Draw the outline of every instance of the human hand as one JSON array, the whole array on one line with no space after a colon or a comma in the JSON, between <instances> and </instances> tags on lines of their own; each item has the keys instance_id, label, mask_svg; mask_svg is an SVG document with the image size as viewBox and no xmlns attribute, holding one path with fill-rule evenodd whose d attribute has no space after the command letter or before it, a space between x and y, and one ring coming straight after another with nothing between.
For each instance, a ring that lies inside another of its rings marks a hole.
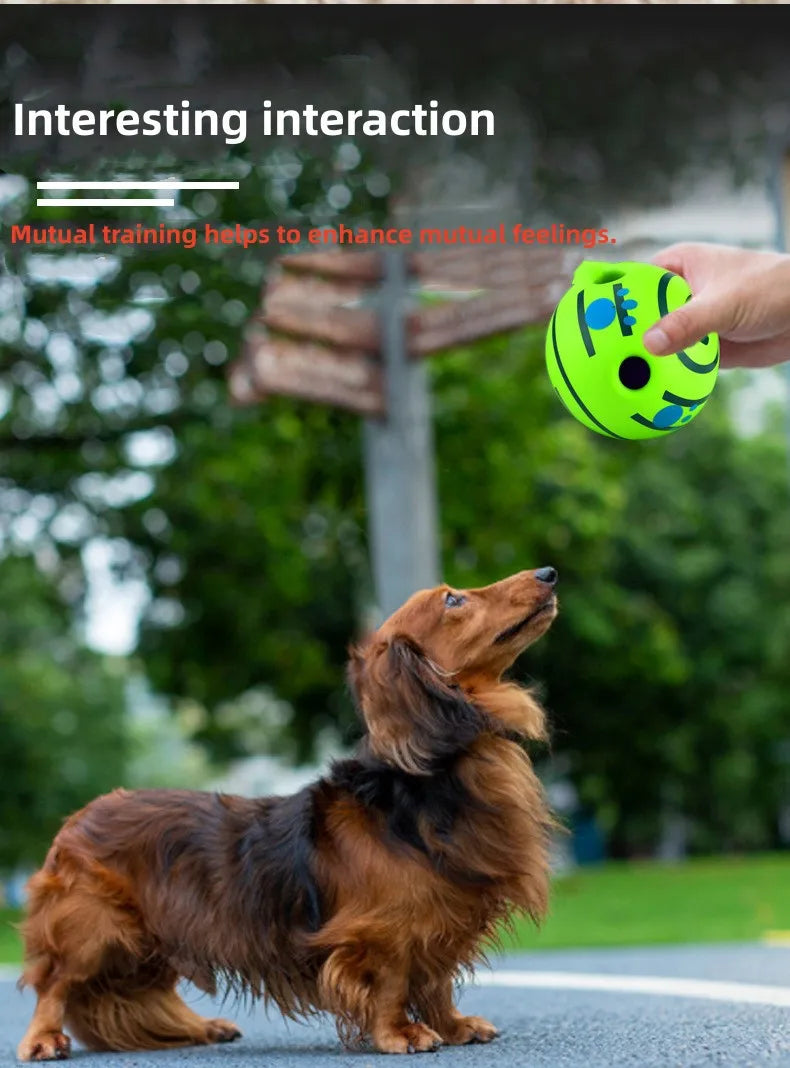
<instances>
[{"instance_id":1,"label":"human hand","mask_svg":"<svg viewBox=\"0 0 790 1068\"><path fill-rule=\"evenodd\" d=\"M691 288L693 296L688 303L667 315L645 333L643 340L646 348L655 355L666 355L690 346L712 331L720 336L722 367L765 367L790 359L790 256L772 252L759 252L728 246L704 243L678 243L663 250L653 259L656 264L682 276Z\"/></svg>"}]
</instances>

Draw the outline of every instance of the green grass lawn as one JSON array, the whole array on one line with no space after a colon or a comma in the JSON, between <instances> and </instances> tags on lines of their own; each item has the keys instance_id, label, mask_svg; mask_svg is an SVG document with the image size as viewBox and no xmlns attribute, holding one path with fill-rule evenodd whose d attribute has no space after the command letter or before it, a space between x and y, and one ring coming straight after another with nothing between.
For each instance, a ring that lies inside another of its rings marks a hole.
<instances>
[{"instance_id":1,"label":"green grass lawn","mask_svg":"<svg viewBox=\"0 0 790 1068\"><path fill-rule=\"evenodd\" d=\"M541 949L545 948L755 940L772 931L790 931L790 853L744 857L697 860L675 866L652 863L611 863L555 879L553 887L551 915L539 932L525 920L518 922L514 938L505 939L509 948ZM11 924L20 918L18 912L0 909L0 963L17 963L22 959L19 939Z\"/></svg>"},{"instance_id":2,"label":"green grass lawn","mask_svg":"<svg viewBox=\"0 0 790 1068\"><path fill-rule=\"evenodd\" d=\"M0 964L21 962L21 944L18 934L11 925L22 919L19 911L0 907Z\"/></svg>"},{"instance_id":3,"label":"green grass lawn","mask_svg":"<svg viewBox=\"0 0 790 1068\"><path fill-rule=\"evenodd\" d=\"M696 860L672 866L653 863L611 863L555 879L553 887L550 917L539 931L524 920L517 923L515 938L507 939L507 946L531 949L582 946L610 946L661 943L710 942L760 939L770 931L790 931L790 854L769 854L737 858L730 857Z\"/></svg>"}]
</instances>

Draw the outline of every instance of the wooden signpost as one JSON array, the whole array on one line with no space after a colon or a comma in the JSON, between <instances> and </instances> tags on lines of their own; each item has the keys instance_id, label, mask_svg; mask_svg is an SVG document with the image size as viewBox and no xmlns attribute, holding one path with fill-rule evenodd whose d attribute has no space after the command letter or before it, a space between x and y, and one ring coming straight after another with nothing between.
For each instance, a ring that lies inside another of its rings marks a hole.
<instances>
[{"instance_id":1,"label":"wooden signpost","mask_svg":"<svg viewBox=\"0 0 790 1068\"><path fill-rule=\"evenodd\" d=\"M364 416L364 443L370 543L378 611L385 617L417 589L440 582L437 503L430 399L424 358L446 348L548 319L584 252L576 248L520 248L509 246L472 247L453 249L307 252L280 257L264 291L261 308L249 322L241 355L230 371L230 392L236 403L251 404L278 393L345 408Z\"/></svg>"}]
</instances>

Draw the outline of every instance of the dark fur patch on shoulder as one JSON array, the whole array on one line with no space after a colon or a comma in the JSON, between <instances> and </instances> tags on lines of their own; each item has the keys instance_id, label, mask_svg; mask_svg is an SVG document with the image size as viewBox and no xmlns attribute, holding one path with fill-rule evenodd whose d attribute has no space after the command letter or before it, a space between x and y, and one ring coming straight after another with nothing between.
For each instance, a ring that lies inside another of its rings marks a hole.
<instances>
[{"instance_id":1,"label":"dark fur patch on shoulder","mask_svg":"<svg viewBox=\"0 0 790 1068\"><path fill-rule=\"evenodd\" d=\"M450 844L457 820L467 813L484 810L487 806L472 796L457 773L454 760L446 762L441 771L430 775L411 775L362 751L359 757L333 762L328 782L336 788L347 791L362 805L383 815L391 842L396 846L406 846L418 851L430 860L433 867L440 873L456 880L477 884L490 882L488 878L469 870L454 868L425 841L421 826L428 826L434 838Z\"/></svg>"},{"instance_id":2,"label":"dark fur patch on shoulder","mask_svg":"<svg viewBox=\"0 0 790 1068\"><path fill-rule=\"evenodd\" d=\"M249 827L238 843L238 858L244 895L251 910L275 923L302 926L311 931L318 930L322 922L321 900L313 869L316 830L315 787L309 786L291 796L267 798L260 801L260 815Z\"/></svg>"}]
</instances>

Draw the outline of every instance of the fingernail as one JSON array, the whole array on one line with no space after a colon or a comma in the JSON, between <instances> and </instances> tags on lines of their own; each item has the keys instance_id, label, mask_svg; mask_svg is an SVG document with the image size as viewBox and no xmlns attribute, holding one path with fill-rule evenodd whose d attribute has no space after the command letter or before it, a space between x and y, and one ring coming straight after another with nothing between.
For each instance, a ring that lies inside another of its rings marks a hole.
<instances>
[{"instance_id":1,"label":"fingernail","mask_svg":"<svg viewBox=\"0 0 790 1068\"><path fill-rule=\"evenodd\" d=\"M665 331L660 327L654 327L647 331L643 337L643 342L646 348L653 354L658 355L668 352L671 348L671 343Z\"/></svg>"}]
</instances>

